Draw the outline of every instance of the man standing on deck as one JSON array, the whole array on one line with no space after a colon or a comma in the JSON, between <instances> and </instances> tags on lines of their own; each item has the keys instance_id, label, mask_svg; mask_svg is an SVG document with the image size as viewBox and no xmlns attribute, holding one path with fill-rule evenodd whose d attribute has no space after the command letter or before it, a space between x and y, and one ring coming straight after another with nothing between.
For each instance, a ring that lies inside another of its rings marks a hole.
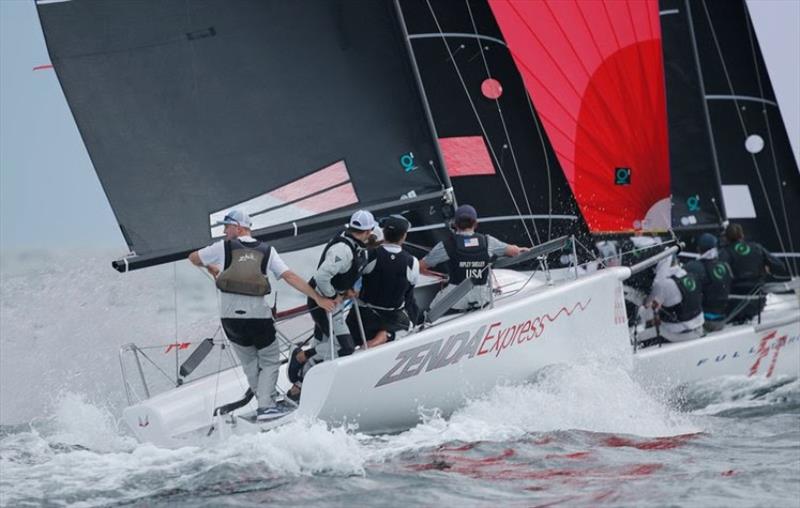
<instances>
[{"instance_id":1,"label":"man standing on deck","mask_svg":"<svg viewBox=\"0 0 800 508\"><path fill-rule=\"evenodd\" d=\"M279 350L271 309L266 299L271 287L266 273L270 272L278 279L282 279L314 301L321 309L332 310L335 305L334 301L320 295L300 277L290 270L273 248L251 236L251 220L249 215L239 210L231 210L223 219L225 239L190 254L189 259L194 265L205 267L214 278L221 295L220 306L222 327L240 361L250 388L258 399L257 420L264 421L281 417L292 409L286 405L276 403L277 392L276 387L280 363Z\"/></svg>"},{"instance_id":2,"label":"man standing on deck","mask_svg":"<svg viewBox=\"0 0 800 508\"><path fill-rule=\"evenodd\" d=\"M721 251L719 255L720 260L729 263L733 273L733 281L731 289L731 299L728 305L728 316L734 313L733 322L745 322L758 315L764 308L766 300L760 289L768 274L781 275L786 274L786 268L782 262L757 243L745 241L743 229L740 224L732 223L726 228L725 235L728 243Z\"/></svg>"},{"instance_id":3,"label":"man standing on deck","mask_svg":"<svg viewBox=\"0 0 800 508\"><path fill-rule=\"evenodd\" d=\"M358 301L359 312L366 337L362 338L356 312L350 312L346 321L352 335L357 338L356 343L361 344L365 341L369 348L394 340L394 334L398 331L410 329L411 321L405 304L413 298L412 292L419 278L419 261L401 248L411 223L402 216L391 216L382 220L381 224L385 243L375 249L369 251L367 264L363 271L362 286Z\"/></svg>"},{"instance_id":4,"label":"man standing on deck","mask_svg":"<svg viewBox=\"0 0 800 508\"><path fill-rule=\"evenodd\" d=\"M335 335L338 343L338 356L351 355L355 348L355 343L345 322L344 313L344 301L355 296L354 286L360 277L367 262L366 244L376 226L373 215L367 210L358 210L352 214L351 218L344 231L336 234L328 243L322 253L317 270L309 283L324 296L342 302L332 312L333 335ZM288 394L293 400L298 400L304 371L318 361L331 359L331 343L327 309L319 308L310 299L309 306L315 326L314 334L315 340L314 347L304 350L297 348L293 351L288 371L290 381L295 384Z\"/></svg>"},{"instance_id":5,"label":"man standing on deck","mask_svg":"<svg viewBox=\"0 0 800 508\"><path fill-rule=\"evenodd\" d=\"M718 260L717 238L709 233L702 233L696 243L700 254L700 258L693 260L686 265L686 271L693 275L702 288L702 306L705 320L704 329L708 332L717 331L723 329L725 325L726 312L732 279L732 272L728 263Z\"/></svg>"},{"instance_id":6,"label":"man standing on deck","mask_svg":"<svg viewBox=\"0 0 800 508\"><path fill-rule=\"evenodd\" d=\"M475 208L466 204L458 207L455 212L454 219L455 232L451 232L448 238L436 244L420 262L420 272L427 275L438 275L430 269L439 264L447 262L449 267L449 283L434 299L431 304L432 307L466 278L470 278L475 285L473 289L451 308L460 311L484 308L491 300L490 287L488 283L489 271L486 267L495 257L504 256L514 257L529 249L503 242L491 236L475 232L478 222Z\"/></svg>"}]
</instances>

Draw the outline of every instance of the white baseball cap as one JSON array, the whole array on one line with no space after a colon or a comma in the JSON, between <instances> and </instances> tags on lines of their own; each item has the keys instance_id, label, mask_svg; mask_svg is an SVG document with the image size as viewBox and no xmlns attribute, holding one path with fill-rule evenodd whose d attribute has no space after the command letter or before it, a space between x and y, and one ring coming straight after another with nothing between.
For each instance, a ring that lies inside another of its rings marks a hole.
<instances>
[{"instance_id":1,"label":"white baseball cap","mask_svg":"<svg viewBox=\"0 0 800 508\"><path fill-rule=\"evenodd\" d=\"M249 228L253 225L250 217L247 213L237 209L233 209L227 212L222 221L218 222L217 225L234 225L242 227Z\"/></svg>"},{"instance_id":2,"label":"white baseball cap","mask_svg":"<svg viewBox=\"0 0 800 508\"><path fill-rule=\"evenodd\" d=\"M376 225L376 223L372 213L366 210L359 210L353 213L347 227L362 231L370 231L374 229Z\"/></svg>"}]
</instances>

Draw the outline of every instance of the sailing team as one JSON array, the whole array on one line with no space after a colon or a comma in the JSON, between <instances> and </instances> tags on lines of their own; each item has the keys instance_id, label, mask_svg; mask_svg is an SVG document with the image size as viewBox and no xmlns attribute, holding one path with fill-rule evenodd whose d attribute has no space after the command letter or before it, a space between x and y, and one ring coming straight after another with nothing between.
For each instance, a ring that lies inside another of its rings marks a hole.
<instances>
[{"instance_id":1,"label":"sailing team","mask_svg":"<svg viewBox=\"0 0 800 508\"><path fill-rule=\"evenodd\" d=\"M699 338L708 333L721 330L730 322L737 324L746 322L760 315L766 304L766 297L762 289L768 278L786 276L788 272L784 264L760 245L745 240L742 226L732 223L727 226L724 235L726 245L720 249L716 237L708 233L701 234L696 241L699 256L682 267L675 256L656 267L652 288L645 302L645 306L653 309L653 323L657 328L657 337L642 342L644 347L665 342L680 342Z\"/></svg>"},{"instance_id":2,"label":"sailing team","mask_svg":"<svg viewBox=\"0 0 800 508\"><path fill-rule=\"evenodd\" d=\"M188 259L196 266L205 267L215 280L221 296L221 317L222 327L241 363L251 390L259 401L255 420L266 421L281 417L293 410L294 405L278 398L277 385L280 356L272 311L265 297L270 291L268 274L283 280L308 297L308 307L315 325L312 348L304 349L298 347L292 352L288 372L292 387L286 394L289 399L299 401L303 376L317 362L331 359L334 355L347 356L362 348L374 347L394 339L396 332L409 330L419 318L413 292L420 273L435 273L428 268L448 261L450 268L451 285L470 277L476 287L454 306L463 311L482 308L489 303L487 265L495 255L515 256L528 249L502 242L490 236L477 233L477 211L469 205L463 205L455 211L456 231L444 242L439 242L421 262L401 248L411 224L402 216L389 216L378 225L370 211L361 210L354 212L344 230L334 236L324 248L315 272L308 284L288 268L275 249L251 237L251 218L242 210L231 210L218 225L223 225L225 238L190 254ZM353 309L345 320L348 307ZM333 336L337 344L330 344Z\"/></svg>"},{"instance_id":3,"label":"sailing team","mask_svg":"<svg viewBox=\"0 0 800 508\"><path fill-rule=\"evenodd\" d=\"M258 402L255 420L266 421L281 417L294 409L295 405L280 398L276 389L280 358L273 313L265 297L270 291L268 274L281 279L308 297L308 307L315 326L311 348L296 347L291 353L288 374L292 386L286 393L288 399L299 402L304 374L316 363L393 341L397 332L410 330L421 318L413 293L421 274L443 277L435 268L444 265L449 273L448 284L434 297L432 307L468 277L475 286L448 311L463 312L484 308L491 300L488 265L499 256L515 257L528 249L477 232L478 213L470 204L457 207L451 233L420 260L402 249L411 224L402 216L388 216L378 224L368 210L357 210L345 227L330 240L323 250L315 272L308 283L288 268L274 248L252 237L250 215L240 210L231 210L222 221L225 238L188 255L192 264L206 268L214 278L221 295L220 314L223 329L241 363L250 387ZM783 264L759 245L745 240L741 226L732 223L726 230L727 245L719 250L715 236L704 232L696 241L700 256L682 267L674 256L657 265L654 276L633 282L635 292L648 290L644 306L651 310L658 337L643 342L641 346L698 339L708 332L721 330L728 321L743 322L759 314L766 303L760 289L767 275L785 273ZM598 246L601 252L608 247L603 241Z\"/></svg>"}]
</instances>

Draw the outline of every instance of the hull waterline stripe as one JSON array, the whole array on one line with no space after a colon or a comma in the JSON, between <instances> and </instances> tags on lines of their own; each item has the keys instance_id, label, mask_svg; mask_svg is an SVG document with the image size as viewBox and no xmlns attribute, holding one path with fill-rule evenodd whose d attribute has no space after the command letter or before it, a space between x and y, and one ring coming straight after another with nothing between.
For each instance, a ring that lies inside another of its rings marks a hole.
<instances>
[{"instance_id":1,"label":"hull waterline stripe","mask_svg":"<svg viewBox=\"0 0 800 508\"><path fill-rule=\"evenodd\" d=\"M776 107L779 105L774 101L764 99L757 97L742 95L722 95L716 94L714 95L707 95L705 96L707 100L721 100L746 101L757 102L771 105Z\"/></svg>"}]
</instances>

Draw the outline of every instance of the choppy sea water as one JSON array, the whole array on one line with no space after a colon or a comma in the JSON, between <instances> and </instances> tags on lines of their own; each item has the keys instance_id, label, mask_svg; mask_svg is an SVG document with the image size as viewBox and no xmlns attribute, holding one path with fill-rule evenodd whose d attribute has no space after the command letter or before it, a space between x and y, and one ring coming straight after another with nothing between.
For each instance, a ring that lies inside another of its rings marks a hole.
<instances>
[{"instance_id":1,"label":"choppy sea water","mask_svg":"<svg viewBox=\"0 0 800 508\"><path fill-rule=\"evenodd\" d=\"M548 368L526 384L498 387L486 397L473 401L446 420L432 414L419 426L397 435L365 436L354 429L330 428L317 421L297 422L265 434L233 437L202 448L163 449L137 443L118 418L125 403L116 351L123 343L156 344L179 338L202 336L215 326L213 289L201 273L181 264L119 276L107 266L112 255L71 253L7 253L2 256L0 312L0 506L259 506L263 505L366 506L724 506L800 506L800 384L799 380L728 378L688 387L678 394L648 395L620 366L589 363Z\"/></svg>"}]
</instances>

